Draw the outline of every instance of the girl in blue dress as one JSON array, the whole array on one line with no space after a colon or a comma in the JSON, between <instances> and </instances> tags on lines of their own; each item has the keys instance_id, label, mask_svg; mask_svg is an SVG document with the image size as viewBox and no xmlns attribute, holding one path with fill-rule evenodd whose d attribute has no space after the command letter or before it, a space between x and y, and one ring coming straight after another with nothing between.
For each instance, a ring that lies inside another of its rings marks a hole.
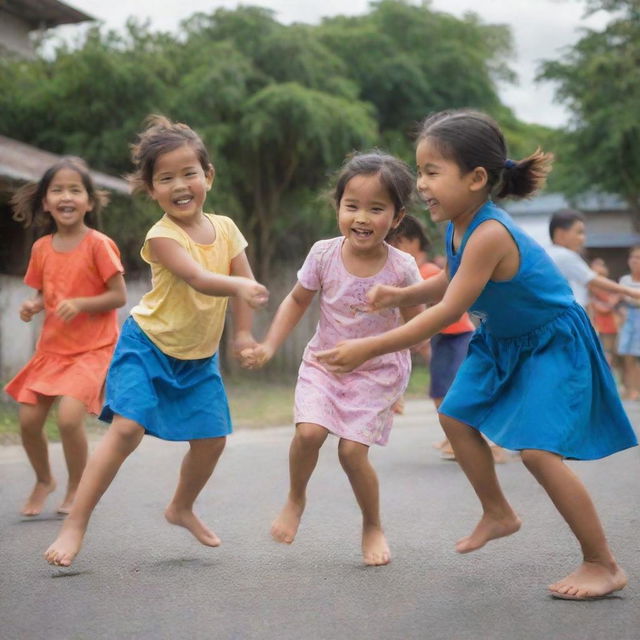
<instances>
[{"instance_id":1,"label":"girl in blue dress","mask_svg":"<svg viewBox=\"0 0 640 640\"><path fill-rule=\"evenodd\" d=\"M455 543L460 554L476 550L490 540L516 533L522 524L499 487L490 449L482 434L503 447L520 451L524 464L544 488L579 541L584 559L574 572L548 587L554 597L580 600L606 596L625 587L627 579L608 546L598 515L583 483L565 463L564 458L594 460L638 444L622 405L597 337L583 308L575 302L569 285L542 248L515 225L509 216L492 202L491 197L527 197L543 185L552 157L539 151L516 163L508 159L504 138L496 123L484 114L468 111L446 111L430 116L423 124L416 151L418 173L417 188L435 222L449 221L446 239L448 269L438 276L403 289L377 285L369 293L371 310L429 302L435 304L403 326L381 335L342 342L317 356L332 372L347 372L370 358L414 345L431 336L469 309L482 320L454 382L439 409L440 421L460 464L479 498L484 513L472 533Z\"/></svg>"}]
</instances>

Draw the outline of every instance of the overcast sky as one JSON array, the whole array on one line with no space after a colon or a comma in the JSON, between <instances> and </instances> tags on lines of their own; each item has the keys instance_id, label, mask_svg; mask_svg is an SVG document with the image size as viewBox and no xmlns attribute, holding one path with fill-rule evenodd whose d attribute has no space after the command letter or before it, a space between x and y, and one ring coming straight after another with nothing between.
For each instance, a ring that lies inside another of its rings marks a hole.
<instances>
[{"instance_id":1,"label":"overcast sky","mask_svg":"<svg viewBox=\"0 0 640 640\"><path fill-rule=\"evenodd\" d=\"M518 84L501 87L501 95L504 102L514 109L519 118L525 121L554 126L565 124L570 116L562 106L554 103L553 85L547 83L535 84L534 79L539 60L558 58L564 46L569 46L580 37L580 29L586 27L600 29L606 24L607 16L602 12L587 19L583 17L585 4L583 0L431 0L432 9L448 12L460 17L467 11L476 12L485 23L508 24L512 29L515 51L511 66L518 76ZM239 4L264 6L274 10L278 20L284 23L298 22L317 23L322 17L340 14L359 14L367 11L369 0L251 0L240 3L234 0L126 0L63 0L68 4L80 9L114 28L120 28L130 14L142 19L150 18L153 28L174 31L178 29L180 21L198 11L209 12L219 7L234 8ZM65 32L79 27L64 28Z\"/></svg>"}]
</instances>

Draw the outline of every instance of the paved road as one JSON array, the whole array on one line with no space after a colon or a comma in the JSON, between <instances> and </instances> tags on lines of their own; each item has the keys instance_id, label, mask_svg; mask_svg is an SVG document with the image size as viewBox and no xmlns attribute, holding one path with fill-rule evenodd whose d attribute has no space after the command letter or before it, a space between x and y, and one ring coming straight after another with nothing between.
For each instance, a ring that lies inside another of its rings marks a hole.
<instances>
[{"instance_id":1,"label":"paved road","mask_svg":"<svg viewBox=\"0 0 640 640\"><path fill-rule=\"evenodd\" d=\"M371 452L381 480L383 514L394 560L387 568L362 567L359 549L359 512L336 458L336 440L328 440L310 487L309 506L297 540L291 548L278 545L268 537L269 523L285 496L290 428L238 432L230 440L216 473L200 500L199 511L224 540L219 549L203 548L182 530L163 523L162 510L172 492L184 446L147 439L132 456L96 510L83 551L71 569L50 568L40 556L57 531L61 521L49 513L25 521L16 512L32 479L20 447L0 447L0 638L36 640L123 638L245 640L372 640L518 640L558 638L565 640L631 640L640 639L640 453L637 448L601 461L572 463L592 491L617 555L630 575L630 584L621 597L589 603L556 601L545 594L545 585L570 571L579 558L572 536L543 493L516 458L498 470L505 490L525 523L517 535L493 543L473 554L461 556L452 551L453 541L470 530L479 515L478 504L456 464L439 460L430 443L439 436L436 418L427 401L407 404L406 415L397 420L389 447ZM53 446L53 462L59 478L64 477L61 447ZM640 410L629 407L635 425L640 424Z\"/></svg>"}]
</instances>

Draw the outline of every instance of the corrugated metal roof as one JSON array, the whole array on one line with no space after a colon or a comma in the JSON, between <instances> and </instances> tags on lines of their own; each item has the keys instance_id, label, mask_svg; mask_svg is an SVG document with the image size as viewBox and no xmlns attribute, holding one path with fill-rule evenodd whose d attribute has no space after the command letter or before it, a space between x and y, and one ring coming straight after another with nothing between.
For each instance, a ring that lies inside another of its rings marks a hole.
<instances>
[{"instance_id":1,"label":"corrugated metal roof","mask_svg":"<svg viewBox=\"0 0 640 640\"><path fill-rule=\"evenodd\" d=\"M0 135L0 176L20 181L38 181L48 168L60 160L61 156L49 152L13 139ZM130 195L130 190L126 180L95 171L91 171L91 175L97 186L120 193Z\"/></svg>"},{"instance_id":2,"label":"corrugated metal roof","mask_svg":"<svg viewBox=\"0 0 640 640\"><path fill-rule=\"evenodd\" d=\"M93 17L58 0L3 0L0 4L1 9L27 22L32 29L49 28L64 24L73 24L95 19Z\"/></svg>"}]
</instances>

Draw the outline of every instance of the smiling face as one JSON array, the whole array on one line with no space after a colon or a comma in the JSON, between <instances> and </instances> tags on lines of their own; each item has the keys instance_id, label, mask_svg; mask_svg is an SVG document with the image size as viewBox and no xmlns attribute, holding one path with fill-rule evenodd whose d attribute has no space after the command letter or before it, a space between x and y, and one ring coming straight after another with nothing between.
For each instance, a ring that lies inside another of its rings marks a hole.
<instances>
[{"instance_id":1,"label":"smiling face","mask_svg":"<svg viewBox=\"0 0 640 640\"><path fill-rule=\"evenodd\" d=\"M483 169L478 168L465 174L461 173L459 166L452 160L446 159L429 137L421 139L416 148L417 180L417 189L420 196L429 209L431 217L435 222L453 220L462 214L475 212L478 208L487 198L486 173Z\"/></svg>"},{"instance_id":2,"label":"smiling face","mask_svg":"<svg viewBox=\"0 0 640 640\"><path fill-rule=\"evenodd\" d=\"M84 227L84 218L87 212L93 210L93 204L79 172L70 168L63 168L56 172L48 186L42 202L43 210L49 212L54 220L58 231L72 231Z\"/></svg>"},{"instance_id":3,"label":"smiling face","mask_svg":"<svg viewBox=\"0 0 640 640\"><path fill-rule=\"evenodd\" d=\"M404 214L403 210L396 212L395 206L386 188L382 184L377 173L370 175L357 175L350 179L346 185L338 207L338 225L341 232L351 247L358 252L364 252L378 249L382 244L390 230L398 225Z\"/></svg>"},{"instance_id":4,"label":"smiling face","mask_svg":"<svg viewBox=\"0 0 640 640\"><path fill-rule=\"evenodd\" d=\"M214 171L212 165L205 171L201 164L197 154L191 145L185 144L171 151L159 155L154 164L152 178L152 185L149 191L150 196L156 200L165 213L178 223L190 223L201 215L206 196L212 185L214 176Z\"/></svg>"}]
</instances>

